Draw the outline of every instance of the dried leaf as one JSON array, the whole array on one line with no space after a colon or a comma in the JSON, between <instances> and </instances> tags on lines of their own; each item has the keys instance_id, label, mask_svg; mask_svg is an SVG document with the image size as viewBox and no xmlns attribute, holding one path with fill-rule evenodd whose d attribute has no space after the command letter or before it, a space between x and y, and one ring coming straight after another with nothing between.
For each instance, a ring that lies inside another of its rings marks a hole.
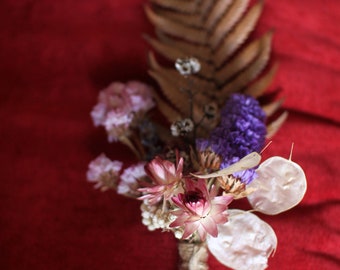
<instances>
[{"instance_id":1,"label":"dried leaf","mask_svg":"<svg viewBox=\"0 0 340 270\"><path fill-rule=\"evenodd\" d=\"M196 1L200 4L197 6L199 6L198 10L201 15L201 16L205 21L206 16L211 12L211 10L216 3L216 1L208 0L199 0L201 1Z\"/></svg>"},{"instance_id":2,"label":"dried leaf","mask_svg":"<svg viewBox=\"0 0 340 270\"><path fill-rule=\"evenodd\" d=\"M175 12L172 10L161 8L155 8L155 12L160 16L166 19L177 22L184 25L192 27L197 27L197 28L201 27L202 24L200 15L196 13L189 13Z\"/></svg>"},{"instance_id":3,"label":"dried leaf","mask_svg":"<svg viewBox=\"0 0 340 270\"><path fill-rule=\"evenodd\" d=\"M158 5L159 6L170 9L175 10L182 12L192 13L197 10L197 1L193 0L181 1L183 0L150 0L150 2Z\"/></svg>"},{"instance_id":4,"label":"dried leaf","mask_svg":"<svg viewBox=\"0 0 340 270\"><path fill-rule=\"evenodd\" d=\"M237 162L233 164L228 167L216 172L209 174L204 175L200 175L192 174L194 176L198 178L206 179L216 177L220 177L226 175L233 174L233 173L241 171L252 168L256 166L260 163L261 157L261 155L255 152L252 152L246 156L241 159Z\"/></svg>"},{"instance_id":5,"label":"dried leaf","mask_svg":"<svg viewBox=\"0 0 340 270\"><path fill-rule=\"evenodd\" d=\"M234 26L241 17L246 9L249 3L249 0L240 1L236 1L234 0L230 7L229 6L229 10L227 6L227 9L223 16L216 27L212 28L211 33L212 33L209 42L209 43L214 51L221 42L222 38L224 38ZM222 2L224 1L219 1Z\"/></svg>"},{"instance_id":6,"label":"dried leaf","mask_svg":"<svg viewBox=\"0 0 340 270\"><path fill-rule=\"evenodd\" d=\"M206 32L201 29L195 28L178 23L179 22L172 21L169 19L164 18L156 14L149 6L145 6L145 11L148 18L153 25L158 29L168 34L176 36L176 37L188 40L188 41L200 44L205 44L206 42Z\"/></svg>"},{"instance_id":7,"label":"dried leaf","mask_svg":"<svg viewBox=\"0 0 340 270\"><path fill-rule=\"evenodd\" d=\"M146 37L147 41L157 52L173 62L179 58L194 57L200 61L201 69L198 74L190 76L190 94L193 100L193 111L189 112L190 99L188 94L179 89L186 89L187 79L178 74L173 67L167 68L158 64L154 57L150 61L150 74L160 85L163 93L170 103L169 107L176 110L183 117L193 114L195 122L202 120L203 114L203 105L216 101L221 107L231 93L242 92L257 97L261 96L274 77L277 66L275 65L260 78L261 73L267 64L270 56L272 32L270 32L242 46L244 42L248 39L251 32L255 27L263 8L262 0L252 6L247 10L250 0L225 0L221 1L201 0L150 0L152 5L144 7L147 16L156 29L156 38ZM203 120L200 132L207 132L214 126ZM276 107L280 106L280 102L265 109L270 111Z\"/></svg>"},{"instance_id":8,"label":"dried leaf","mask_svg":"<svg viewBox=\"0 0 340 270\"><path fill-rule=\"evenodd\" d=\"M216 73L216 79L219 84L222 85L227 81L233 76L245 68L258 56L261 51L261 46L265 41L266 40L271 38L271 33L268 33L259 39L257 39L250 43L245 47L226 65L220 70Z\"/></svg>"},{"instance_id":9,"label":"dried leaf","mask_svg":"<svg viewBox=\"0 0 340 270\"><path fill-rule=\"evenodd\" d=\"M226 0L222 1L217 1L217 2L212 8L210 12L207 16L205 23L205 29L212 29L221 18L225 12L232 3L234 1L230 0ZM217 36L218 37L219 35L216 30L216 34L214 31L214 35L215 37ZM238 1L238 3L243 2L245 1Z\"/></svg>"},{"instance_id":10,"label":"dried leaf","mask_svg":"<svg viewBox=\"0 0 340 270\"><path fill-rule=\"evenodd\" d=\"M173 47L186 54L186 56L193 56L197 58L202 62L209 62L211 58L211 51L209 47L205 45L199 45L191 43L189 43L185 41L172 38L159 31L156 32L159 41L171 47Z\"/></svg>"},{"instance_id":11,"label":"dried leaf","mask_svg":"<svg viewBox=\"0 0 340 270\"><path fill-rule=\"evenodd\" d=\"M152 70L158 71L165 75L166 76L171 84L175 87L179 88L180 89L187 88L191 87L194 92L200 94L209 93L210 91L214 91L215 88L215 84L213 83L193 75L190 79L190 83L186 78L181 75L174 69L166 68L160 65L157 61L153 53L149 53L149 63ZM209 103L209 100L204 98L204 100L203 100L203 96L201 99L203 103L200 104L204 104ZM196 99L200 96L196 95ZM200 102L197 99L196 102Z\"/></svg>"},{"instance_id":12,"label":"dried leaf","mask_svg":"<svg viewBox=\"0 0 340 270\"><path fill-rule=\"evenodd\" d=\"M224 39L218 47L214 54L214 62L217 67L219 67L226 61L228 57L232 55L246 39L249 35L252 30L254 29L258 19L262 11L262 2L260 2L253 6L242 18L237 24L232 32L224 38Z\"/></svg>"},{"instance_id":13,"label":"dried leaf","mask_svg":"<svg viewBox=\"0 0 340 270\"><path fill-rule=\"evenodd\" d=\"M267 116L268 117L274 114L281 106L284 100L282 99L280 99L280 100L272 102L262 107L263 110Z\"/></svg>"},{"instance_id":14,"label":"dried leaf","mask_svg":"<svg viewBox=\"0 0 340 270\"><path fill-rule=\"evenodd\" d=\"M252 63L241 73L233 80L229 83L224 86L223 87L220 93L217 93L217 97L220 99L225 99L232 93L240 91L249 83L258 76L263 69L266 65L269 59L270 53L270 47L271 39L264 39L261 45L261 51L256 60Z\"/></svg>"},{"instance_id":15,"label":"dried leaf","mask_svg":"<svg viewBox=\"0 0 340 270\"><path fill-rule=\"evenodd\" d=\"M269 71L258 80L254 83L249 86L244 92L244 93L252 96L256 98L262 95L267 88L268 88L272 81L276 73L278 68L278 64L276 64L272 66Z\"/></svg>"},{"instance_id":16,"label":"dried leaf","mask_svg":"<svg viewBox=\"0 0 340 270\"><path fill-rule=\"evenodd\" d=\"M267 127L267 133L266 138L271 138L279 129L283 124L284 123L288 116L288 112L284 112L274 121L270 123Z\"/></svg>"},{"instance_id":17,"label":"dried leaf","mask_svg":"<svg viewBox=\"0 0 340 270\"><path fill-rule=\"evenodd\" d=\"M175 105L178 110L185 115L190 115L189 108L187 105L187 96L176 87L174 87L163 75L156 71L149 71L150 76L156 80L161 87L161 89L163 93L170 102Z\"/></svg>"},{"instance_id":18,"label":"dried leaf","mask_svg":"<svg viewBox=\"0 0 340 270\"><path fill-rule=\"evenodd\" d=\"M168 102L164 101L154 90L153 95L153 96L156 101L157 102L159 111L165 116L170 123L172 123L180 119L181 119L181 115L175 110L170 106L169 107Z\"/></svg>"}]
</instances>

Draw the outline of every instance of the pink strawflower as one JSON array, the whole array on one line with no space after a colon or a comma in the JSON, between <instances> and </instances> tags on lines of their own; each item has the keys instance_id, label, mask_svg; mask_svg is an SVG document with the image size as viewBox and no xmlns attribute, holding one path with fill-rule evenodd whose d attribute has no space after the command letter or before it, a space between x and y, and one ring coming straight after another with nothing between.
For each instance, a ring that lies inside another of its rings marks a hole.
<instances>
[{"instance_id":1,"label":"pink strawflower","mask_svg":"<svg viewBox=\"0 0 340 270\"><path fill-rule=\"evenodd\" d=\"M180 208L173 211L172 214L177 217L175 221L170 224L170 227L175 227L184 226L184 232L182 237L183 239L187 238L197 231L202 241L206 239L207 233L217 238L218 232L217 225L225 223L228 221L227 210L229 203L233 200L233 196L216 196L216 191L213 186L209 194L205 179L198 179L198 181L191 179L186 179L185 186L185 194L181 193L176 196L172 197L173 203Z\"/></svg>"},{"instance_id":2,"label":"pink strawflower","mask_svg":"<svg viewBox=\"0 0 340 270\"><path fill-rule=\"evenodd\" d=\"M119 140L120 136L129 136L130 127L135 117L139 117L143 116L145 112L151 109L155 105L152 99L152 89L147 85L136 81L132 81L125 84L118 82L113 82L106 88L99 93L97 105L92 109L91 116L95 126L104 126L108 134L108 139L110 142Z\"/></svg>"},{"instance_id":3,"label":"pink strawflower","mask_svg":"<svg viewBox=\"0 0 340 270\"><path fill-rule=\"evenodd\" d=\"M117 188L117 193L120 194L131 197L135 197L136 198L142 194L137 190L140 186L138 182L139 179L141 179L146 176L146 173L144 168L145 166L145 162L140 162L127 168L124 171L121 175L121 180Z\"/></svg>"},{"instance_id":4,"label":"pink strawflower","mask_svg":"<svg viewBox=\"0 0 340 270\"><path fill-rule=\"evenodd\" d=\"M119 161L112 161L103 153L94 160L89 164L89 168L87 172L87 181L96 183L94 187L102 190L100 191L105 191L109 189L114 189L116 188L120 173L123 163Z\"/></svg>"},{"instance_id":5,"label":"pink strawflower","mask_svg":"<svg viewBox=\"0 0 340 270\"><path fill-rule=\"evenodd\" d=\"M163 197L163 206L165 206L165 202L167 201L174 195L181 191L181 187L180 185L182 177L183 165L184 161L182 157L177 161L177 165L167 160L164 160L158 156L146 165L146 172L153 182L153 186L149 187L141 188L138 190L146 194L138 198L142 200L147 200L148 204L152 205L158 203Z\"/></svg>"}]
</instances>

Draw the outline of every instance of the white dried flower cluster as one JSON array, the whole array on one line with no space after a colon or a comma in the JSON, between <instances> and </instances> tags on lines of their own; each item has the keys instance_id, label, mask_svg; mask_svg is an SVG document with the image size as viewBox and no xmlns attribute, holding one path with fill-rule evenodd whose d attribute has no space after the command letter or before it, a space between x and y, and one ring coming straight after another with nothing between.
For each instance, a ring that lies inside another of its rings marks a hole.
<instances>
[{"instance_id":1,"label":"white dried flower cluster","mask_svg":"<svg viewBox=\"0 0 340 270\"><path fill-rule=\"evenodd\" d=\"M167 211L163 212L162 209L162 204L154 205L150 205L145 201L141 204L142 218L142 222L146 227L147 225L148 230L153 231L157 229L160 229L168 231L172 230L174 234L177 239L181 239L183 234L183 229L179 228L171 228L170 229L169 224L175 220L175 216L171 215L172 214Z\"/></svg>"},{"instance_id":2,"label":"white dried flower cluster","mask_svg":"<svg viewBox=\"0 0 340 270\"><path fill-rule=\"evenodd\" d=\"M171 126L171 134L176 137L179 136L184 136L191 132L194 128L194 124L192 120L189 118L188 118L174 122Z\"/></svg>"},{"instance_id":3,"label":"white dried flower cluster","mask_svg":"<svg viewBox=\"0 0 340 270\"><path fill-rule=\"evenodd\" d=\"M175 67L180 74L185 76L188 75L194 74L199 72L201 67L200 62L195 58L189 57L191 58L181 58L177 59L175 63Z\"/></svg>"},{"instance_id":4,"label":"white dried flower cluster","mask_svg":"<svg viewBox=\"0 0 340 270\"><path fill-rule=\"evenodd\" d=\"M170 220L172 215L171 215L167 212L163 213L162 210L162 204L158 205L152 205L146 204L148 203L144 201L141 205L142 217L142 223L151 231L153 231L157 229L162 229L169 230L169 224L174 220Z\"/></svg>"}]
</instances>

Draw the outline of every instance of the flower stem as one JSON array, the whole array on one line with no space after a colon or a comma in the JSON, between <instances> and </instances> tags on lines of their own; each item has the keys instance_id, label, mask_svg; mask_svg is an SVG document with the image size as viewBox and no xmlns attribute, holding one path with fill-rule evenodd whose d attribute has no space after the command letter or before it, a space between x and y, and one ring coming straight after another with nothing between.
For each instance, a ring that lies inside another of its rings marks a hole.
<instances>
[{"instance_id":1,"label":"flower stem","mask_svg":"<svg viewBox=\"0 0 340 270\"><path fill-rule=\"evenodd\" d=\"M132 143L130 139L129 138L125 136L121 136L120 138L119 136L119 141L121 142L130 148L131 151L135 154L138 159L141 159L141 154L140 154Z\"/></svg>"},{"instance_id":2,"label":"flower stem","mask_svg":"<svg viewBox=\"0 0 340 270\"><path fill-rule=\"evenodd\" d=\"M183 240L178 242L178 249L181 261L180 260L179 270L208 270L208 266L207 262L208 258L208 254L207 247L205 242L191 242Z\"/></svg>"}]
</instances>

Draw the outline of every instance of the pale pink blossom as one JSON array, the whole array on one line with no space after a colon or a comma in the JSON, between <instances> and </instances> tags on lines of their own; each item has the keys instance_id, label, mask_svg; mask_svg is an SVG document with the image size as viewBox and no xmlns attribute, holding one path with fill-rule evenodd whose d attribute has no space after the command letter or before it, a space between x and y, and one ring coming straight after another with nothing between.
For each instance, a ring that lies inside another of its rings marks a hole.
<instances>
[{"instance_id":1,"label":"pale pink blossom","mask_svg":"<svg viewBox=\"0 0 340 270\"><path fill-rule=\"evenodd\" d=\"M108 134L108 139L110 142L119 140L120 136L129 136L131 126L135 118L143 116L145 112L151 109L155 105L152 99L152 89L147 85L136 81L132 81L125 84L118 82L113 82L106 88L99 93L98 102L91 112L91 116L95 126L104 126Z\"/></svg>"},{"instance_id":2,"label":"pale pink blossom","mask_svg":"<svg viewBox=\"0 0 340 270\"><path fill-rule=\"evenodd\" d=\"M153 185L149 187L141 188L138 190L146 194L138 199L146 200L151 205L158 203L163 197L164 203L169 200L171 196L181 191L180 183L182 178L183 164L184 161L182 157L178 160L176 165L168 160L164 160L158 156L146 165L146 171L147 175L152 179Z\"/></svg>"},{"instance_id":3,"label":"pale pink blossom","mask_svg":"<svg viewBox=\"0 0 340 270\"><path fill-rule=\"evenodd\" d=\"M155 104L152 98L152 88L149 86L143 83L136 81L131 81L126 84L126 90L130 97L131 102L132 106L132 110L135 112L145 112L149 110L155 106Z\"/></svg>"},{"instance_id":4,"label":"pale pink blossom","mask_svg":"<svg viewBox=\"0 0 340 270\"><path fill-rule=\"evenodd\" d=\"M121 180L117 188L117 193L120 194L132 197L137 197L141 195L141 193L137 190L140 186L138 180L141 179L146 176L146 173L144 168L145 166L145 162L140 162L127 168L124 171L121 175Z\"/></svg>"},{"instance_id":5,"label":"pale pink blossom","mask_svg":"<svg viewBox=\"0 0 340 270\"><path fill-rule=\"evenodd\" d=\"M94 160L89 164L87 174L87 181L95 183L95 188L101 189L101 191L105 191L109 189L114 189L117 185L120 173L123 163L119 161L112 161L103 153Z\"/></svg>"},{"instance_id":6,"label":"pale pink blossom","mask_svg":"<svg viewBox=\"0 0 340 270\"><path fill-rule=\"evenodd\" d=\"M233 200L233 196L216 196L216 191L213 186L209 194L205 179L198 179L198 181L191 179L186 179L185 184L185 193L181 193L171 198L173 202L179 209L173 211L172 214L177 217L175 221L170 224L170 227L184 227L183 239L187 238L197 231L198 234L203 242L206 238L207 233L217 238L218 232L217 225L225 223L228 221L227 210L229 203Z\"/></svg>"},{"instance_id":7,"label":"pale pink blossom","mask_svg":"<svg viewBox=\"0 0 340 270\"><path fill-rule=\"evenodd\" d=\"M108 141L111 142L117 141L122 136L129 136L130 134L130 126L133 120L133 115L131 114L127 114L124 112L109 111L108 113L103 125L104 125L107 132L108 137Z\"/></svg>"}]
</instances>

